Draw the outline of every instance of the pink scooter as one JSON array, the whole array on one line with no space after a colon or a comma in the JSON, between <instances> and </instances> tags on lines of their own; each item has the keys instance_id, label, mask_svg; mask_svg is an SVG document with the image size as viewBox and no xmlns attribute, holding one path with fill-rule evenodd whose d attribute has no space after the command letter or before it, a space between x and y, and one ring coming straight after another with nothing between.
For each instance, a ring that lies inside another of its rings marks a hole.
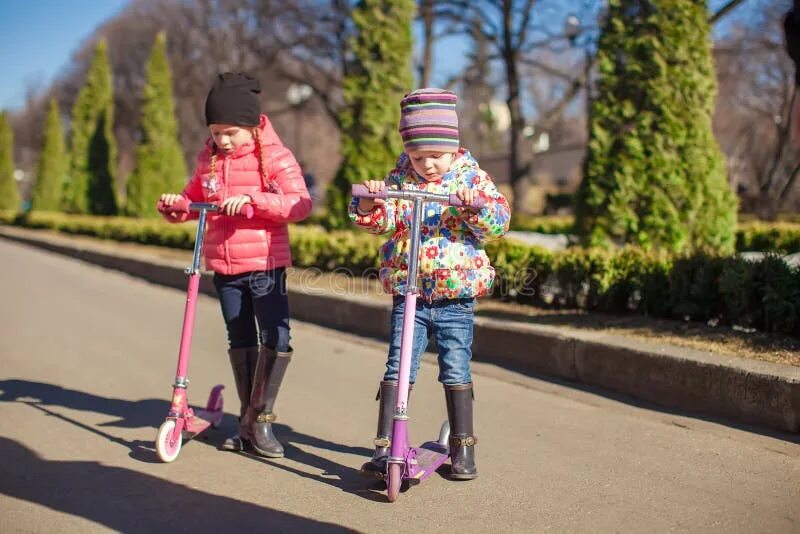
<instances>
[{"instance_id":1,"label":"pink scooter","mask_svg":"<svg viewBox=\"0 0 800 534\"><path fill-rule=\"evenodd\" d=\"M446 420L441 427L438 440L424 443L418 448L410 447L408 435L408 416L407 409L417 294L418 290L417 283L421 226L424 202L438 202L446 205L460 207L465 205L457 195L436 194L423 191L397 190L385 190L372 194L365 185L352 185L352 196L370 198L399 198L413 201L412 223L410 227L410 248L402 332L397 401L393 417L393 430L387 467L386 479L388 500L393 503L398 497L403 479L408 481L409 485L416 485L434 473L449 457L448 441L450 432L449 424ZM478 209L485 205L485 199L479 195L469 206Z\"/></svg>"},{"instance_id":2,"label":"pink scooter","mask_svg":"<svg viewBox=\"0 0 800 534\"><path fill-rule=\"evenodd\" d=\"M188 276L188 291L181 336L177 369L170 408L166 418L158 430L155 446L158 457L164 462L171 462L178 457L184 437L190 439L211 426L215 428L221 423L223 415L223 385L217 385L212 388L205 409L192 410L187 399L187 390L189 382L187 375L195 317L196 304L200 280L200 271L199 267L206 221L208 212L219 212L219 205L208 203L189 203L183 198L169 206L164 205L160 200L156 208L163 213L187 213L192 210L199 213L192 265L184 271ZM246 205L242 210L242 215L249 219L253 216L252 206Z\"/></svg>"}]
</instances>

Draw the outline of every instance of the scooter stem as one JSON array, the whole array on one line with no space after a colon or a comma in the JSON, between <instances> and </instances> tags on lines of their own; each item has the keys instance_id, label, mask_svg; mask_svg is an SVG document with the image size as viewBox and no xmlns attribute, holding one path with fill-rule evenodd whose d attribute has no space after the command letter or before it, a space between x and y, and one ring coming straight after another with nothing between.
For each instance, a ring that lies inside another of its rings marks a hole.
<instances>
[{"instance_id":1,"label":"scooter stem","mask_svg":"<svg viewBox=\"0 0 800 534\"><path fill-rule=\"evenodd\" d=\"M200 274L199 264L202 253L203 241L207 213L207 209L201 208L199 214L192 263L185 271L188 276L188 284L187 297L182 328L175 387L185 387L188 383L187 376L192 337L195 321L196 301L199 290Z\"/></svg>"},{"instance_id":2,"label":"scooter stem","mask_svg":"<svg viewBox=\"0 0 800 534\"><path fill-rule=\"evenodd\" d=\"M423 200L415 197L413 207L413 219L411 227L408 277L406 281L405 303L404 307L399 369L398 374L398 393L397 402L393 416L393 435L391 449L391 459L397 461L404 459L409 447L407 430L408 415L407 411L410 375L412 360L417 293L418 289L417 282L420 224L422 216Z\"/></svg>"}]
</instances>

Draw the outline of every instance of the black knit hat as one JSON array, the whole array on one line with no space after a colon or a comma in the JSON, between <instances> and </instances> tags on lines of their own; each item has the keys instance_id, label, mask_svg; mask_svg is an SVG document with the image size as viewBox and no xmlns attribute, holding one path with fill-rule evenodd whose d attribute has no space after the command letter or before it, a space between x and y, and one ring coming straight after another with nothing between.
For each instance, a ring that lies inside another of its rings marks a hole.
<instances>
[{"instance_id":1,"label":"black knit hat","mask_svg":"<svg viewBox=\"0 0 800 534\"><path fill-rule=\"evenodd\" d=\"M257 126L260 121L260 104L259 100L260 84L257 80L243 73L236 73L226 72L217 76L207 98L205 105L206 124L227 124L239 126Z\"/></svg>"}]
</instances>

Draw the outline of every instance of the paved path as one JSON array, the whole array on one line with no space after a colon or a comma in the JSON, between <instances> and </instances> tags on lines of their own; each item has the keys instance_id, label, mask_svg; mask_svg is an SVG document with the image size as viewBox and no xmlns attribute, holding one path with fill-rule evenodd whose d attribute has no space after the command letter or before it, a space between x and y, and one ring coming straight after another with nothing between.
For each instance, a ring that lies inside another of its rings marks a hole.
<instances>
[{"instance_id":1,"label":"paved path","mask_svg":"<svg viewBox=\"0 0 800 534\"><path fill-rule=\"evenodd\" d=\"M187 443L174 464L158 464L151 442L168 406L184 298L181 293L63 257L0 240L0 489L0 532L150 531L155 530L302 532L348 531L381 532L404 527L408 532L661 531L800 532L800 448L795 437L764 435L659 411L479 364L475 368L479 480L452 483L444 473L402 494L396 504L386 503L384 491L361 480L356 469L369 453L377 405L373 399L383 365L384 344L295 321L293 332L296 354L277 405L279 435L286 443L286 459L268 460L217 451L216 446L236 422L228 415L221 430ZM215 382L226 384L228 414L236 404L226 355L223 327L216 300L200 297L189 398L200 405ZM411 405L412 437L422 441L434 437L445 414L443 395L435 380L435 366L425 363Z\"/></svg>"}]
</instances>

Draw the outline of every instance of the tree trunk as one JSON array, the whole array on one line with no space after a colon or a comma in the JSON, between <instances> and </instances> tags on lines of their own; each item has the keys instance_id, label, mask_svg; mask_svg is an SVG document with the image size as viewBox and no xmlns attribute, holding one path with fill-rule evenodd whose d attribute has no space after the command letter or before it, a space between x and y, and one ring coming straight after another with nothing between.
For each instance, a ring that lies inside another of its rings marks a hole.
<instances>
[{"instance_id":1,"label":"tree trunk","mask_svg":"<svg viewBox=\"0 0 800 534\"><path fill-rule=\"evenodd\" d=\"M509 111L510 118L509 143L509 181L513 192L512 207L512 212L516 212L522 208L523 204L524 176L525 172L521 164L521 133L524 128L524 118L522 114L520 99L520 85L518 71L518 53L512 42L513 21L510 1L503 1L503 57L508 87L508 96L506 101Z\"/></svg>"},{"instance_id":2,"label":"tree trunk","mask_svg":"<svg viewBox=\"0 0 800 534\"><path fill-rule=\"evenodd\" d=\"M420 7L420 13L423 24L424 41L422 59L419 75L419 81L420 87L428 87L430 83L430 77L432 69L433 47L434 36L433 33L434 17L433 6L433 0L422 0Z\"/></svg>"}]
</instances>

